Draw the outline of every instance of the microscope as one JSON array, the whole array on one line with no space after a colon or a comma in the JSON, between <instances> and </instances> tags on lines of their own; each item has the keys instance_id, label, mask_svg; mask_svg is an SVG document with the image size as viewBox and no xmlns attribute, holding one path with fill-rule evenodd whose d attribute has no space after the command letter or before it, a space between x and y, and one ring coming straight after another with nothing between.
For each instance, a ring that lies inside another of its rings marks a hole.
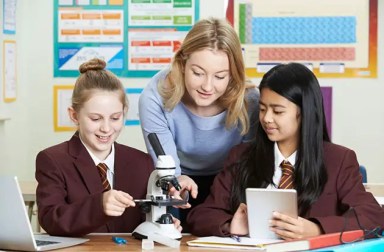
<instances>
[{"instance_id":1,"label":"microscope","mask_svg":"<svg viewBox=\"0 0 384 252\"><path fill-rule=\"evenodd\" d=\"M162 237L169 240L168 238L178 240L182 238L181 234L174 226L171 214L167 213L167 206L172 206L183 205L188 202L188 198L181 200L172 198L168 195L168 191L170 184L174 186L176 190L180 191L181 188L175 176L175 162L171 155L165 155L164 151L155 133L149 133L148 139L158 159L157 160L155 169L151 174L148 182L146 199L140 200L135 200L141 208L146 214L146 221L142 223L134 230L132 234L135 238L142 239L151 239L151 237Z\"/></svg>"}]
</instances>

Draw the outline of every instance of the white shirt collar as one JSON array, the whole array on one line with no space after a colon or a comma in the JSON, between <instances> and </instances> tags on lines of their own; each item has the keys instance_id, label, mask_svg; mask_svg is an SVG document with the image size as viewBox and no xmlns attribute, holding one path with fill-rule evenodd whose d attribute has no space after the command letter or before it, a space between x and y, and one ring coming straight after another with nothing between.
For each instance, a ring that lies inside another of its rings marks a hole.
<instances>
[{"instance_id":1,"label":"white shirt collar","mask_svg":"<svg viewBox=\"0 0 384 252\"><path fill-rule=\"evenodd\" d=\"M90 155L96 166L100 163L105 163L108 167L108 168L114 175L114 163L115 151L114 144L112 144L111 152L110 153L106 158L105 160L101 160L94 155L90 150L84 143L81 138L82 137L79 137L82 143Z\"/></svg>"},{"instance_id":2,"label":"white shirt collar","mask_svg":"<svg viewBox=\"0 0 384 252\"><path fill-rule=\"evenodd\" d=\"M290 162L290 163L293 167L295 166L296 158L297 151L296 151L293 153L287 158L284 157L280 151L278 147L277 142L275 142L274 145L274 151L275 163L275 167L280 167L281 162L285 160Z\"/></svg>"}]
</instances>

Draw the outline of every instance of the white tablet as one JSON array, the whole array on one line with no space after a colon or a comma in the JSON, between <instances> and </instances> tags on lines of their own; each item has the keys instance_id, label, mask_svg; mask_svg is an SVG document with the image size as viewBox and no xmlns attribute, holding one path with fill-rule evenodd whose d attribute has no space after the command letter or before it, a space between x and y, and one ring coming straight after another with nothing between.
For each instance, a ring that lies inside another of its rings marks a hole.
<instances>
[{"instance_id":1,"label":"white tablet","mask_svg":"<svg viewBox=\"0 0 384 252\"><path fill-rule=\"evenodd\" d=\"M274 210L291 216L297 218L298 214L296 190L290 189L276 189L254 188L246 188L246 197L248 217L249 232L250 238L271 239L278 239L274 232L269 231L269 220L272 219L272 214Z\"/></svg>"}]
</instances>

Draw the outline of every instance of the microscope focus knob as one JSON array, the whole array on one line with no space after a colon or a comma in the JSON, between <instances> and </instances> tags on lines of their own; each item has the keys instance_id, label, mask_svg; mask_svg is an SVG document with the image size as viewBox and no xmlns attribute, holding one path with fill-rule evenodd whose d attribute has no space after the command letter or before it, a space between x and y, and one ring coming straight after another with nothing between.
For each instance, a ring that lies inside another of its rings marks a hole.
<instances>
[{"instance_id":1,"label":"microscope focus knob","mask_svg":"<svg viewBox=\"0 0 384 252\"><path fill-rule=\"evenodd\" d=\"M161 224L173 224L173 222L172 215L168 213L167 213L165 214L164 214L160 217L159 222Z\"/></svg>"},{"instance_id":2,"label":"microscope focus knob","mask_svg":"<svg viewBox=\"0 0 384 252\"><path fill-rule=\"evenodd\" d=\"M149 213L151 210L151 205L146 202L141 202L143 203L139 203L139 206L142 212L145 213Z\"/></svg>"}]
</instances>

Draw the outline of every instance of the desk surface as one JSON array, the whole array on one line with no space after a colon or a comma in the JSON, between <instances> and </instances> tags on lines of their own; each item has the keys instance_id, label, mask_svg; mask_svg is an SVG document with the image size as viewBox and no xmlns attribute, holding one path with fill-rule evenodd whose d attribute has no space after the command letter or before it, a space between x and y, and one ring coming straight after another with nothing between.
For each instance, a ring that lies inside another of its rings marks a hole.
<instances>
[{"instance_id":1,"label":"desk surface","mask_svg":"<svg viewBox=\"0 0 384 252\"><path fill-rule=\"evenodd\" d=\"M91 240L83 244L77 246L56 250L54 251L125 251L129 252L138 251L142 251L141 246L141 241L133 238L128 234L120 234L117 236L126 238L129 243L125 245L121 245L115 244L112 240L112 234L91 234L86 237ZM153 251L165 251L169 252L178 251L198 251L202 252L207 251L216 251L217 249L202 248L194 247L188 247L186 242L196 238L192 236L183 236L180 248L172 248L156 243ZM36 201L36 191L37 181L20 181L20 185L23 195L25 201ZM367 191L372 193L376 197L384 197L384 183L371 183L364 185ZM227 251L237 251L235 250L226 250Z\"/></svg>"},{"instance_id":2,"label":"desk surface","mask_svg":"<svg viewBox=\"0 0 384 252\"><path fill-rule=\"evenodd\" d=\"M370 192L376 197L383 197L384 195L384 183L368 183L364 184L366 191Z\"/></svg>"},{"instance_id":3,"label":"desk surface","mask_svg":"<svg viewBox=\"0 0 384 252\"><path fill-rule=\"evenodd\" d=\"M35 181L19 181L20 188L22 192L24 200L25 201L36 201L36 192L37 182Z\"/></svg>"},{"instance_id":4,"label":"desk surface","mask_svg":"<svg viewBox=\"0 0 384 252\"><path fill-rule=\"evenodd\" d=\"M123 245L115 244L112 240L113 235L109 234L92 234L85 237L91 240L81 245L79 245L62 249L54 250L57 251L94 251L124 251L128 252L141 251L146 251L141 249L141 241L134 238L129 234L118 234L117 236L125 238L127 240L127 244L121 244ZM154 244L155 246L153 250L147 250L150 251L165 251L169 252L180 251L197 251L202 252L207 251L211 252L216 251L218 249L208 248L189 247L186 243L187 241L195 239L196 237L188 235L182 237L181 244L179 248L173 248L165 246L155 242ZM238 251L236 250L226 250L224 251Z\"/></svg>"}]
</instances>

